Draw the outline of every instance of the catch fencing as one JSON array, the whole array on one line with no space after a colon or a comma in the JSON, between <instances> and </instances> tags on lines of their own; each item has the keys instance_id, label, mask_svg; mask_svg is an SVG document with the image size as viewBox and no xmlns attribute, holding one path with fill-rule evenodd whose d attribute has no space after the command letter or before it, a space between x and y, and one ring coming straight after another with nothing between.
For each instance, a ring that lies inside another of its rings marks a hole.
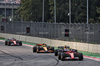
<instances>
[{"instance_id":1,"label":"catch fencing","mask_svg":"<svg viewBox=\"0 0 100 66\"><path fill-rule=\"evenodd\" d=\"M70 41L84 42L93 43L100 44L100 25L99 23L93 24L76 23L69 24L67 23L56 23L40 22L0 22L0 33L5 33L16 34L25 35L38 37L47 38L59 40ZM70 35L66 37L66 35L65 37L66 31L65 33L66 29L69 30L68 34ZM27 29L28 28L30 29Z\"/></svg>"}]
</instances>

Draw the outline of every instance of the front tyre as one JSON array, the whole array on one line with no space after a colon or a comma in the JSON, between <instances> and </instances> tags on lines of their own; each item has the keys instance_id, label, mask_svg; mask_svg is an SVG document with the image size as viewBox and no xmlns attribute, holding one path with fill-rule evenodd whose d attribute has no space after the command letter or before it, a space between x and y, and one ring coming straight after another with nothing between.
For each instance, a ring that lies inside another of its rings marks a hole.
<instances>
[{"instance_id":1,"label":"front tyre","mask_svg":"<svg viewBox=\"0 0 100 66\"><path fill-rule=\"evenodd\" d=\"M61 60L63 61L65 58L65 54L63 53L61 53Z\"/></svg>"},{"instance_id":2,"label":"front tyre","mask_svg":"<svg viewBox=\"0 0 100 66\"><path fill-rule=\"evenodd\" d=\"M37 53L39 53L40 49L40 47L37 48Z\"/></svg>"},{"instance_id":3,"label":"front tyre","mask_svg":"<svg viewBox=\"0 0 100 66\"><path fill-rule=\"evenodd\" d=\"M11 46L11 42L9 42L8 46Z\"/></svg>"},{"instance_id":4,"label":"front tyre","mask_svg":"<svg viewBox=\"0 0 100 66\"><path fill-rule=\"evenodd\" d=\"M58 52L58 59L61 60L61 52Z\"/></svg>"},{"instance_id":5,"label":"front tyre","mask_svg":"<svg viewBox=\"0 0 100 66\"><path fill-rule=\"evenodd\" d=\"M83 58L83 54L81 53L79 53L79 60L81 60L82 62Z\"/></svg>"}]
</instances>

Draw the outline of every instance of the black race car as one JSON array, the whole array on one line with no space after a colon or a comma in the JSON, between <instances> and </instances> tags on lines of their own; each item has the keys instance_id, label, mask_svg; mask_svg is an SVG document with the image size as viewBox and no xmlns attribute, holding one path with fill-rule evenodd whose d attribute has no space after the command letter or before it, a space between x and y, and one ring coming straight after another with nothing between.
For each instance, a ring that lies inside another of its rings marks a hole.
<instances>
[{"instance_id":1,"label":"black race car","mask_svg":"<svg viewBox=\"0 0 100 66\"><path fill-rule=\"evenodd\" d=\"M70 47L68 46L58 46L58 49L55 50L55 56L58 56L58 53L64 51L65 47L66 49L70 49Z\"/></svg>"},{"instance_id":2,"label":"black race car","mask_svg":"<svg viewBox=\"0 0 100 66\"><path fill-rule=\"evenodd\" d=\"M13 38L14 39L8 39L5 41L5 45L11 46L12 45L17 45L22 46L22 42Z\"/></svg>"}]
</instances>

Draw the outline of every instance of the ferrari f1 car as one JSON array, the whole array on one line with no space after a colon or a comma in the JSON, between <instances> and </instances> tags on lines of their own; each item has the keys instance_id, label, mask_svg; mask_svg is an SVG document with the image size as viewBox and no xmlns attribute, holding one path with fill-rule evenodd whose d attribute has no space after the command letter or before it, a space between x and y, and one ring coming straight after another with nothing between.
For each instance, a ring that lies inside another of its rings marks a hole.
<instances>
[{"instance_id":1,"label":"ferrari f1 car","mask_svg":"<svg viewBox=\"0 0 100 66\"><path fill-rule=\"evenodd\" d=\"M78 52L77 50L73 49L65 49L67 50L60 51L58 54L58 59L61 60L67 60L71 59L72 60L76 59L79 60L83 60L83 54Z\"/></svg>"},{"instance_id":2,"label":"ferrari f1 car","mask_svg":"<svg viewBox=\"0 0 100 66\"><path fill-rule=\"evenodd\" d=\"M13 38L14 39L8 39L5 41L5 45L11 46L12 45L17 45L22 46L22 42Z\"/></svg>"},{"instance_id":3,"label":"ferrari f1 car","mask_svg":"<svg viewBox=\"0 0 100 66\"><path fill-rule=\"evenodd\" d=\"M63 52L65 48L66 49L70 49L70 47L68 46L58 46L58 49L55 50L55 56L59 56L58 55L59 52Z\"/></svg>"},{"instance_id":4,"label":"ferrari f1 car","mask_svg":"<svg viewBox=\"0 0 100 66\"><path fill-rule=\"evenodd\" d=\"M37 45L33 47L33 52L42 53L53 53L54 51L54 47L47 46L46 44L35 44Z\"/></svg>"}]
</instances>

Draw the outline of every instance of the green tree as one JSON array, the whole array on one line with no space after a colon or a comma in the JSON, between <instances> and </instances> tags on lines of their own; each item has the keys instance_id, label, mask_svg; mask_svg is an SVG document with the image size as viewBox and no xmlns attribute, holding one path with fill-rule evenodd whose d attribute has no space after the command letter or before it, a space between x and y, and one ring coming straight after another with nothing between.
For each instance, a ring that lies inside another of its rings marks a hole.
<instances>
[{"instance_id":1,"label":"green tree","mask_svg":"<svg viewBox=\"0 0 100 66\"><path fill-rule=\"evenodd\" d=\"M96 10L98 14L97 21L98 22L100 23L100 6L99 8L98 6Z\"/></svg>"},{"instance_id":2,"label":"green tree","mask_svg":"<svg viewBox=\"0 0 100 66\"><path fill-rule=\"evenodd\" d=\"M21 5L18 10L19 17L23 19L23 21L28 21L29 20L31 16L30 9L30 1L32 0L21 0Z\"/></svg>"},{"instance_id":3,"label":"green tree","mask_svg":"<svg viewBox=\"0 0 100 66\"><path fill-rule=\"evenodd\" d=\"M21 0L21 5L18 9L17 13L18 13L20 18L21 18L25 21L30 21L32 20L33 22L37 21L41 22L42 20L42 10L43 0ZM87 0L70 0L72 1L71 4L71 8L72 12L71 16L72 20L72 23L76 22L77 23L84 23L82 22L86 23L87 17ZM62 22L69 23L69 15L68 17L69 9L69 0L56 0L56 16L57 22ZM99 12L100 6L99 2L100 4L100 0L89 0L89 23L91 23L100 22L100 14ZM44 6L45 4L44 10L45 8L44 13L44 18L45 16L44 21L47 22L54 22L54 0L44 0L45 2Z\"/></svg>"},{"instance_id":4,"label":"green tree","mask_svg":"<svg viewBox=\"0 0 100 66\"><path fill-rule=\"evenodd\" d=\"M68 23L69 21L69 15L68 17L69 9L69 4L68 0L59 0L61 1L57 0L56 0L57 2L57 6L56 4L57 8L57 22L63 22Z\"/></svg>"},{"instance_id":5,"label":"green tree","mask_svg":"<svg viewBox=\"0 0 100 66\"><path fill-rule=\"evenodd\" d=\"M54 22L54 0L49 0L50 9L49 7L50 19L47 21L51 22Z\"/></svg>"}]
</instances>

